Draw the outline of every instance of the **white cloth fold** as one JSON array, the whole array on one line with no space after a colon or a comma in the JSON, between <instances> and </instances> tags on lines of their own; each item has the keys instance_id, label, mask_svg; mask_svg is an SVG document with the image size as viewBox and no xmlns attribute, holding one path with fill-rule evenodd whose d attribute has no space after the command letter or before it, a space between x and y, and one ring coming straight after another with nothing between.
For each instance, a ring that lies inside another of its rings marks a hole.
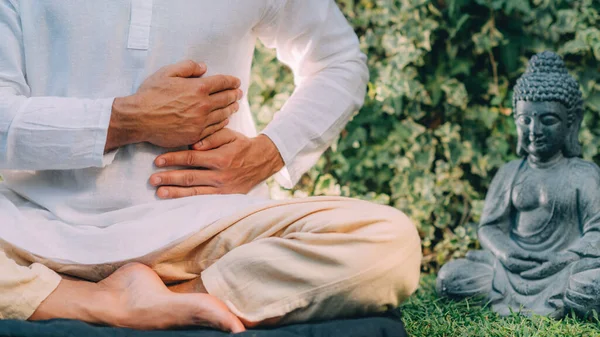
<instances>
[{"instance_id":1,"label":"white cloth fold","mask_svg":"<svg viewBox=\"0 0 600 337\"><path fill-rule=\"evenodd\" d=\"M146 78L163 66L188 58L208 65L208 75L229 74L241 78L243 91L247 93L254 46L257 38L277 50L279 58L294 70L297 87L293 95L264 131L280 150L286 166L276 177L285 187L292 187L331 143L363 100L368 75L364 54L360 53L358 40L333 0L241 0L219 1L125 0L89 1L67 0L0 0L0 170L6 181L0 192L0 238L38 255L80 263L99 263L125 259L150 252L193 232L230 213L269 200L266 185L262 184L247 195L209 196L167 201L158 200L147 179L158 170L153 164L155 157L169 150L145 143L129 145L107 154L103 153L114 98L133 94ZM258 134L245 96L239 111L232 116L229 127L250 137Z\"/></svg>"}]
</instances>

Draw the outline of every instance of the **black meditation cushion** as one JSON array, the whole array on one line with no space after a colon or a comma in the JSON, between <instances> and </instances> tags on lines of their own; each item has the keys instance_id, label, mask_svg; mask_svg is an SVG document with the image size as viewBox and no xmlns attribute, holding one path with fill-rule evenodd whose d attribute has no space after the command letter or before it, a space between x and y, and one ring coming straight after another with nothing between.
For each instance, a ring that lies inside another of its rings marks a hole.
<instances>
[{"instance_id":1,"label":"black meditation cushion","mask_svg":"<svg viewBox=\"0 0 600 337\"><path fill-rule=\"evenodd\" d=\"M128 329L93 326L79 321L63 320L54 320L39 322L31 322L8 320L0 321L0 336L15 337L218 337L233 336L231 334L205 329L194 329L170 331L140 331ZM407 336L403 325L398 316L394 314L388 314L384 316L337 320L315 323L291 325L267 330L250 330L234 336L245 337L373 337L403 337Z\"/></svg>"}]
</instances>

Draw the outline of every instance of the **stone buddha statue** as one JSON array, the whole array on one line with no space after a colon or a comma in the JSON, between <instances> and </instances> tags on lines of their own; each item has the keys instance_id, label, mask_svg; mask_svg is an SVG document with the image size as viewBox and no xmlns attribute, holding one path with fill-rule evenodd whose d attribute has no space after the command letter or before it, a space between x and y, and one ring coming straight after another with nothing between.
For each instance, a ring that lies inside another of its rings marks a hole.
<instances>
[{"instance_id":1,"label":"stone buddha statue","mask_svg":"<svg viewBox=\"0 0 600 337\"><path fill-rule=\"evenodd\" d=\"M522 158L503 165L494 178L487 194L478 232L482 250L470 251L465 258L452 261L443 266L439 272L436 287L439 295L454 298L483 296L500 315L508 315L512 311L527 314L534 313L559 318L573 310L582 316L594 309L600 313L600 169L596 164L580 159L581 149L578 138L583 112L582 96L577 82L569 75L562 59L553 52L543 52L532 57L527 69L514 88L513 109L518 135L517 152Z\"/></svg>"}]
</instances>

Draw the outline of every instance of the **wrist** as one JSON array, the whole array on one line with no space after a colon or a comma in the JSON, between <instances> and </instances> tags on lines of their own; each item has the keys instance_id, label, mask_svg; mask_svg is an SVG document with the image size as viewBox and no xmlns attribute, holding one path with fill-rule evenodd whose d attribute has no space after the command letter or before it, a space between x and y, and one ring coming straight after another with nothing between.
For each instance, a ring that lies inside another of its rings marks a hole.
<instances>
[{"instance_id":1,"label":"wrist","mask_svg":"<svg viewBox=\"0 0 600 337\"><path fill-rule=\"evenodd\" d=\"M109 151L122 146L147 141L140 123L141 110L139 101L135 95L124 97L117 97L113 102L110 123L108 129L107 142L105 148L105 152Z\"/></svg>"},{"instance_id":2,"label":"wrist","mask_svg":"<svg viewBox=\"0 0 600 337\"><path fill-rule=\"evenodd\" d=\"M278 149L271 139L267 135L261 134L256 137L253 140L256 144L262 155L263 161L269 177L278 172L286 165Z\"/></svg>"}]
</instances>

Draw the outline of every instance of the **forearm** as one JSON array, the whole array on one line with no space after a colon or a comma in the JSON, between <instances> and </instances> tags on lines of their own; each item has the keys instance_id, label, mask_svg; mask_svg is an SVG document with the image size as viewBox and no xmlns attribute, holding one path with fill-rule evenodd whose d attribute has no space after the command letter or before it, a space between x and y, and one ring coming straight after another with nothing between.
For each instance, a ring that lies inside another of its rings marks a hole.
<instances>
[{"instance_id":1,"label":"forearm","mask_svg":"<svg viewBox=\"0 0 600 337\"><path fill-rule=\"evenodd\" d=\"M34 95L26 80L24 47L18 1L0 1L0 36L2 36L2 48L0 48L0 169L17 170L50 170L73 169L103 166L107 164L103 155L106 142L106 134L111 114L111 108L114 98L94 99L83 99L67 97L43 97ZM28 73L30 77L44 76L48 74Z\"/></svg>"},{"instance_id":2,"label":"forearm","mask_svg":"<svg viewBox=\"0 0 600 337\"><path fill-rule=\"evenodd\" d=\"M600 232L596 231L589 231L582 236L576 243L571 246L568 250L576 254L581 257L587 257L600 258Z\"/></svg>"},{"instance_id":3,"label":"forearm","mask_svg":"<svg viewBox=\"0 0 600 337\"><path fill-rule=\"evenodd\" d=\"M499 228L495 226L484 226L479 228L478 232L478 236L481 246L486 249L492 252L494 256L498 257L510 251L514 251L518 249L518 248L510 239L508 235Z\"/></svg>"},{"instance_id":4,"label":"forearm","mask_svg":"<svg viewBox=\"0 0 600 337\"><path fill-rule=\"evenodd\" d=\"M353 64L347 69L329 69L324 71L298 88L286 104L285 108L276 114L275 118L262 132L275 143L283 158L290 177L288 181L279 180L284 187L289 188L293 187L300 177L315 164L323 153L339 135L355 111L359 109L363 102L366 85L366 79L354 79L355 83L345 83L353 89L339 87L338 83L343 82L334 80L340 73L345 72L359 74L367 71L358 64ZM327 97L322 94L327 92Z\"/></svg>"},{"instance_id":5,"label":"forearm","mask_svg":"<svg viewBox=\"0 0 600 337\"><path fill-rule=\"evenodd\" d=\"M288 101L262 133L270 137L282 154L290 179L277 179L285 187L290 188L299 180L300 176L314 165L325 150L329 147L345 126L352 116L363 104L369 76L365 55L360 51L359 40L334 1L328 0L309 0L301 2L287 2L275 11L276 17L263 27L259 26L257 31L262 41L268 46L277 48L279 59L292 67L297 87ZM294 19L301 16L302 20Z\"/></svg>"},{"instance_id":6,"label":"forearm","mask_svg":"<svg viewBox=\"0 0 600 337\"><path fill-rule=\"evenodd\" d=\"M8 93L0 91L0 99L4 104L0 104L0 164L0 169L19 170L57 170L76 169L92 167L101 167L106 165L104 154L107 132L111 116L114 98L98 99L84 99L61 97L27 97Z\"/></svg>"}]
</instances>

